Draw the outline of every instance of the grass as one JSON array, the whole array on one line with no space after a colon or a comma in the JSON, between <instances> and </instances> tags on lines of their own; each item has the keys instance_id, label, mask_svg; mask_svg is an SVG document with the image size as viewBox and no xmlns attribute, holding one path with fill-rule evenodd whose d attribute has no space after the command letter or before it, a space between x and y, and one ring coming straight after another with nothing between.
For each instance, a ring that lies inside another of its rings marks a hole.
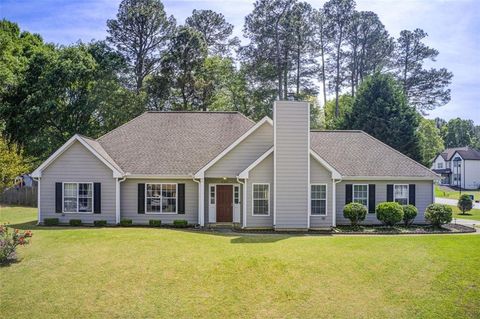
<instances>
[{"instance_id":1,"label":"grass","mask_svg":"<svg viewBox=\"0 0 480 319\"><path fill-rule=\"evenodd\" d=\"M327 316L333 318L480 318L480 235L378 236L299 236L277 235L235 235L154 228L35 227L24 222L35 219L35 209L1 208L0 219L20 224L22 228L32 227L34 232L31 245L20 249L21 261L1 269L0 312L4 318L16 317L53 318L232 318L315 318Z\"/></svg>"},{"instance_id":2,"label":"grass","mask_svg":"<svg viewBox=\"0 0 480 319\"><path fill-rule=\"evenodd\" d=\"M460 195L460 192L449 187L445 186L443 186L435 185L435 197L446 198L458 200ZM463 191L462 189L462 194L465 194L474 195L475 200L480 200L480 191Z\"/></svg>"},{"instance_id":3,"label":"grass","mask_svg":"<svg viewBox=\"0 0 480 319\"><path fill-rule=\"evenodd\" d=\"M469 211L465 214L463 215L459 213L461 213L457 206L451 206L453 210L454 215L453 216L454 218L463 219L476 220L480 221L480 209L473 209Z\"/></svg>"}]
</instances>

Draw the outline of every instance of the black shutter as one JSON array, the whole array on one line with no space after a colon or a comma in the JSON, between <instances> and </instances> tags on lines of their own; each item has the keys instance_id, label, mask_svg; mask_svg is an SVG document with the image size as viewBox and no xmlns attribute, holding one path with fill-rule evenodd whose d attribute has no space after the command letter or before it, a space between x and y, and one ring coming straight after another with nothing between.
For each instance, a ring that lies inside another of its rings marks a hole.
<instances>
[{"instance_id":1,"label":"black shutter","mask_svg":"<svg viewBox=\"0 0 480 319\"><path fill-rule=\"evenodd\" d=\"M94 213L96 214L100 214L101 212L101 183L94 183Z\"/></svg>"},{"instance_id":2,"label":"black shutter","mask_svg":"<svg viewBox=\"0 0 480 319\"><path fill-rule=\"evenodd\" d=\"M138 184L138 214L145 214L145 184Z\"/></svg>"},{"instance_id":3,"label":"black shutter","mask_svg":"<svg viewBox=\"0 0 480 319\"><path fill-rule=\"evenodd\" d=\"M393 185L391 184L387 184L387 202L392 202L394 201L393 194Z\"/></svg>"},{"instance_id":4,"label":"black shutter","mask_svg":"<svg viewBox=\"0 0 480 319\"><path fill-rule=\"evenodd\" d=\"M352 184L346 184L345 187L345 204L348 204L352 202Z\"/></svg>"},{"instance_id":5,"label":"black shutter","mask_svg":"<svg viewBox=\"0 0 480 319\"><path fill-rule=\"evenodd\" d=\"M178 200L177 206L178 204L177 210L178 208L178 214L185 214L185 184L178 184L178 192L177 196Z\"/></svg>"},{"instance_id":6,"label":"black shutter","mask_svg":"<svg viewBox=\"0 0 480 319\"><path fill-rule=\"evenodd\" d=\"M63 190L62 183L60 182L56 182L55 185L55 213L62 213L62 194Z\"/></svg>"},{"instance_id":7,"label":"black shutter","mask_svg":"<svg viewBox=\"0 0 480 319\"><path fill-rule=\"evenodd\" d=\"M375 188L375 184L370 184L368 185L369 195L369 200L368 207L369 213L375 213L376 195Z\"/></svg>"},{"instance_id":8,"label":"black shutter","mask_svg":"<svg viewBox=\"0 0 480 319\"><path fill-rule=\"evenodd\" d=\"M416 205L415 196L416 198L416 193L415 184L409 184L409 204L414 206Z\"/></svg>"}]
</instances>

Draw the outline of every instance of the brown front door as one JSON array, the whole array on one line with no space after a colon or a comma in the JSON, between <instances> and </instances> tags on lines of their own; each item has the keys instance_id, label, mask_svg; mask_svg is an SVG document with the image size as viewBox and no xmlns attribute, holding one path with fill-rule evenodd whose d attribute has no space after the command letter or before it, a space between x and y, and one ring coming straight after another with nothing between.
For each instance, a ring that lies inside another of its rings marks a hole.
<instances>
[{"instance_id":1,"label":"brown front door","mask_svg":"<svg viewBox=\"0 0 480 319\"><path fill-rule=\"evenodd\" d=\"M217 199L216 206L216 222L232 222L233 210L232 200L233 194L233 189L232 185L216 185L216 195Z\"/></svg>"}]
</instances>

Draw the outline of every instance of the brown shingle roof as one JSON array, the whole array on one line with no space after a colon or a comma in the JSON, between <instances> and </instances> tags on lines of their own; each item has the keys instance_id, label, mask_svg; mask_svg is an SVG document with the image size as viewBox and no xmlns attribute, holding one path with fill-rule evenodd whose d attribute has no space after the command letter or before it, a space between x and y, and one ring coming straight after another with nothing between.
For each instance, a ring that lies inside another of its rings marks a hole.
<instances>
[{"instance_id":1,"label":"brown shingle roof","mask_svg":"<svg viewBox=\"0 0 480 319\"><path fill-rule=\"evenodd\" d=\"M480 151L474 149L467 146L463 147L453 148L451 148L446 149L440 154L443 158L445 160L449 162L457 151L464 160L480 160Z\"/></svg>"}]
</instances>

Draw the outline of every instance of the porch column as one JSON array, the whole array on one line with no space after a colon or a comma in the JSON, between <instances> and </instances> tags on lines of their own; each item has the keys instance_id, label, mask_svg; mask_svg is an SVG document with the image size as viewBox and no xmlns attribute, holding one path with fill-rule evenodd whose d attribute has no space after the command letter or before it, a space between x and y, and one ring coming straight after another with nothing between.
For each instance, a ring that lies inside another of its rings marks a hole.
<instances>
[{"instance_id":1,"label":"porch column","mask_svg":"<svg viewBox=\"0 0 480 319\"><path fill-rule=\"evenodd\" d=\"M205 180L204 178L200 178L200 182L198 184L198 197L199 195L198 202L198 223L201 227L205 226L205 220L204 222L205 217L204 212L204 201L205 197L204 193L205 189Z\"/></svg>"}]
</instances>

